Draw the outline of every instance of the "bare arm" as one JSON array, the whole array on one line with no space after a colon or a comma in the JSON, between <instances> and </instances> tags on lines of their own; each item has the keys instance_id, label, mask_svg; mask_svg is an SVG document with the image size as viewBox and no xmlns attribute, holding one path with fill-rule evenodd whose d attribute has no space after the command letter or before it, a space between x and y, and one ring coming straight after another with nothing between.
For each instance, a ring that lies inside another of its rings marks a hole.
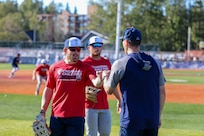
<instances>
[{"instance_id":1,"label":"bare arm","mask_svg":"<svg viewBox=\"0 0 204 136\"><path fill-rule=\"evenodd\" d=\"M104 82L103 80L103 85L104 89L106 92L106 93L110 95L114 93L112 92L114 92L116 88L114 88L110 87L109 83L108 82L108 77L105 77Z\"/></svg>"},{"instance_id":2,"label":"bare arm","mask_svg":"<svg viewBox=\"0 0 204 136\"><path fill-rule=\"evenodd\" d=\"M118 101L121 101L121 95L119 87L115 88L115 89L112 94L113 94Z\"/></svg>"},{"instance_id":3,"label":"bare arm","mask_svg":"<svg viewBox=\"0 0 204 136\"><path fill-rule=\"evenodd\" d=\"M120 88L118 83L117 87L113 93L114 97L115 96L117 100L117 113L121 113L121 101L122 97L121 99L121 93Z\"/></svg>"},{"instance_id":4,"label":"bare arm","mask_svg":"<svg viewBox=\"0 0 204 136\"><path fill-rule=\"evenodd\" d=\"M36 78L36 70L34 69L33 71L32 80L35 80Z\"/></svg>"},{"instance_id":5,"label":"bare arm","mask_svg":"<svg viewBox=\"0 0 204 136\"><path fill-rule=\"evenodd\" d=\"M42 109L45 113L46 112L52 97L53 93L52 89L51 89L47 87L46 86L43 92L41 103L41 111Z\"/></svg>"},{"instance_id":6,"label":"bare arm","mask_svg":"<svg viewBox=\"0 0 204 136\"><path fill-rule=\"evenodd\" d=\"M161 116L165 102L166 96L165 86L163 85L164 86L160 86L160 121L159 128L161 125Z\"/></svg>"},{"instance_id":7,"label":"bare arm","mask_svg":"<svg viewBox=\"0 0 204 136\"><path fill-rule=\"evenodd\" d=\"M98 76L96 78L92 80L93 85L96 87L101 87L103 84L102 71L97 71L96 75Z\"/></svg>"},{"instance_id":8,"label":"bare arm","mask_svg":"<svg viewBox=\"0 0 204 136\"><path fill-rule=\"evenodd\" d=\"M96 87L101 87L103 83L103 79L102 81L101 77L97 76L99 77L96 77L96 78L92 80L93 85Z\"/></svg>"}]
</instances>

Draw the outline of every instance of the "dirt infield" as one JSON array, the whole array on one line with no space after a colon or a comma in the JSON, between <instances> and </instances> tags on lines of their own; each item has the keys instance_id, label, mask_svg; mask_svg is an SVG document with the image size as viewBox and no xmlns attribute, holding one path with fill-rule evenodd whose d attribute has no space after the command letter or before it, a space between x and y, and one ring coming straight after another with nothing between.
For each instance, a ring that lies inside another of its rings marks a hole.
<instances>
[{"instance_id":1,"label":"dirt infield","mask_svg":"<svg viewBox=\"0 0 204 136\"><path fill-rule=\"evenodd\" d=\"M0 93L7 94L21 94L34 95L35 88L36 86L36 81L33 81L32 78L32 71L30 70L21 70L16 73L14 78L8 78L8 77L10 70L0 70ZM167 102L184 103L200 104L204 104L204 85L199 85L181 84L177 84L167 83L166 86L167 99L166 100ZM42 84L40 92L40 96L41 95L44 87L44 84ZM114 99L113 95L109 96L109 99Z\"/></svg>"}]
</instances>

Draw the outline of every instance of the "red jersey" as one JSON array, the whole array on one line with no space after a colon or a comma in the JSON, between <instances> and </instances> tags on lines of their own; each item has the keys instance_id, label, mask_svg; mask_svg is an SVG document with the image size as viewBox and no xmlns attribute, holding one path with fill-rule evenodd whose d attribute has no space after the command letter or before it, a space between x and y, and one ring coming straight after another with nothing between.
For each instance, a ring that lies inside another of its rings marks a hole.
<instances>
[{"instance_id":1,"label":"red jersey","mask_svg":"<svg viewBox=\"0 0 204 136\"><path fill-rule=\"evenodd\" d=\"M103 87L100 87L101 91L98 92L97 97L97 103L95 103L91 101L86 99L86 103L85 106L86 108L99 109L109 109L107 97L107 95ZM111 68L111 64L109 60L102 57L101 58L100 60L95 60L93 59L89 56L87 56L87 57L83 59L83 62L90 64L95 70L96 71L110 70ZM91 81L90 80L87 82L87 86L92 86L94 87Z\"/></svg>"},{"instance_id":2,"label":"red jersey","mask_svg":"<svg viewBox=\"0 0 204 136\"><path fill-rule=\"evenodd\" d=\"M63 59L61 61L54 63L50 68L48 78L46 85L49 88L53 89L52 107L52 111L51 115L53 116L60 117L84 117L85 115L85 106L84 108L85 102L85 91L84 91L87 80L91 80L95 78L96 77L94 69L90 66L91 65L86 64L79 60L76 64L66 64Z\"/></svg>"},{"instance_id":3,"label":"red jersey","mask_svg":"<svg viewBox=\"0 0 204 136\"><path fill-rule=\"evenodd\" d=\"M40 74L38 75L45 77L43 76L47 76L47 72L49 69L49 65L45 64L39 64L36 68L35 70L37 74Z\"/></svg>"}]
</instances>

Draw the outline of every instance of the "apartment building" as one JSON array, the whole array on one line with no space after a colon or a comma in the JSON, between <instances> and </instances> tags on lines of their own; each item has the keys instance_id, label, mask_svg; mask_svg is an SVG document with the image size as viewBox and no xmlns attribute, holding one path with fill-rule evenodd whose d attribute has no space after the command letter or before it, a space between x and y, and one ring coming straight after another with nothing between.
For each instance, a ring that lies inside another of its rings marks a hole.
<instances>
[{"instance_id":1,"label":"apartment building","mask_svg":"<svg viewBox=\"0 0 204 136\"><path fill-rule=\"evenodd\" d=\"M38 20L41 21L45 22L45 28L44 35L46 35L46 37L45 41L59 41L57 40L59 36L63 39L70 36L74 35L80 37L80 38L84 36L88 31L86 28L88 24L88 17L87 15L75 14L69 13L68 11L64 10L60 13L62 14L39 14L38 16Z\"/></svg>"},{"instance_id":2,"label":"apartment building","mask_svg":"<svg viewBox=\"0 0 204 136\"><path fill-rule=\"evenodd\" d=\"M62 31L64 35L75 35L81 37L87 33L89 31L85 29L88 24L88 19L87 15L73 14L72 14L65 10L63 10L61 14L57 15L57 18L60 20L56 22L59 27L60 25L60 30Z\"/></svg>"},{"instance_id":3,"label":"apartment building","mask_svg":"<svg viewBox=\"0 0 204 136\"><path fill-rule=\"evenodd\" d=\"M87 14L72 14L65 10L62 10L60 14L39 14L38 16L38 20L41 21L46 22L46 27L44 32L46 36L45 42L46 41L59 42L70 36L77 36L80 38L81 38L87 34L90 31L85 28L87 27L90 20L89 18L94 14L97 9L97 5L88 5L87 10Z\"/></svg>"}]
</instances>

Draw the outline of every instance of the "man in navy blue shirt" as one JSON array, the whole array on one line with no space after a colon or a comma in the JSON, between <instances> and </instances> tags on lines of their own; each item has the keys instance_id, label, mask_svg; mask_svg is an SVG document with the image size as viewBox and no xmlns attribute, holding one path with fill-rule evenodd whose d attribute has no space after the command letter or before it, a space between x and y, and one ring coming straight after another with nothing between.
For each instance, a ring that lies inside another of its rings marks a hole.
<instances>
[{"instance_id":1,"label":"man in navy blue shirt","mask_svg":"<svg viewBox=\"0 0 204 136\"><path fill-rule=\"evenodd\" d=\"M18 65L20 61L20 53L17 53L16 57L13 58L12 63L12 71L10 73L9 78L13 78L13 77L15 73L15 72L19 70L19 66Z\"/></svg>"},{"instance_id":2,"label":"man in navy blue shirt","mask_svg":"<svg viewBox=\"0 0 204 136\"><path fill-rule=\"evenodd\" d=\"M133 27L125 29L122 39L122 42L124 50L127 55L115 61L112 66L110 73L103 73L104 77L104 88L108 94L112 94L117 87L118 84L122 95L120 119L120 136L158 136L158 129L161 124L161 115L162 111L165 101L166 94L165 93L165 80L163 72L161 67L159 63L154 58L147 54L140 51L140 46L142 38L140 30Z\"/></svg>"}]
</instances>

